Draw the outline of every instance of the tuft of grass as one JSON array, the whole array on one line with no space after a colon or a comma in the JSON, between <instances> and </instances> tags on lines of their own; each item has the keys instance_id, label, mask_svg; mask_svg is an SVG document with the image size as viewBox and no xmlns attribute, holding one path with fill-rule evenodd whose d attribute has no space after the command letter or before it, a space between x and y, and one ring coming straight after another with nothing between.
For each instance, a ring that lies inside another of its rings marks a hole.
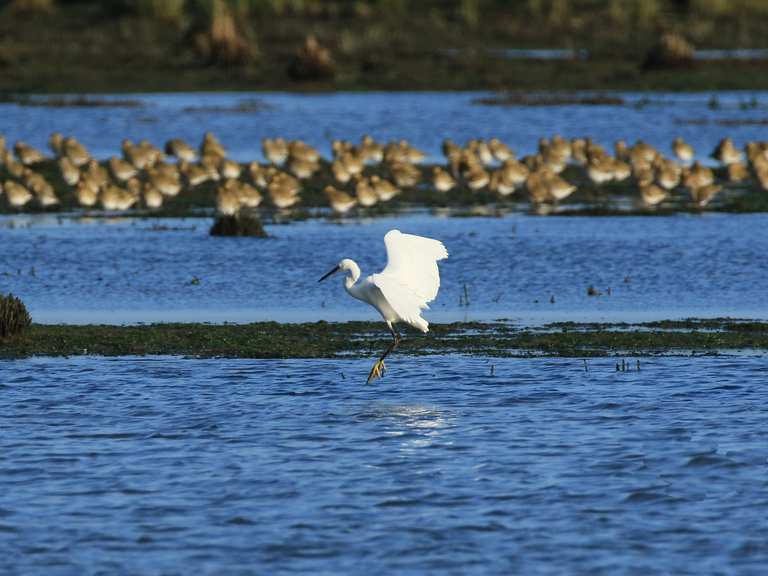
<instances>
[{"instance_id":1,"label":"tuft of grass","mask_svg":"<svg viewBox=\"0 0 768 576\"><path fill-rule=\"evenodd\" d=\"M672 32L669 32L662 35L657 42L647 54L643 67L647 69L672 67L687 66L693 63L694 49L693 45L680 35Z\"/></svg>"},{"instance_id":2,"label":"tuft of grass","mask_svg":"<svg viewBox=\"0 0 768 576\"><path fill-rule=\"evenodd\" d=\"M203 31L194 36L195 48L200 56L209 63L224 65L241 65L249 63L256 59L258 55L258 50L254 41L245 35L243 31L238 25L235 11L226 0L213 0L204 12L205 13Z\"/></svg>"},{"instance_id":3,"label":"tuft of grass","mask_svg":"<svg viewBox=\"0 0 768 576\"><path fill-rule=\"evenodd\" d=\"M267 238L268 236L259 218L248 214L239 214L227 216L218 216L210 230L210 235L215 236L231 236L250 237Z\"/></svg>"},{"instance_id":4,"label":"tuft of grass","mask_svg":"<svg viewBox=\"0 0 768 576\"><path fill-rule=\"evenodd\" d=\"M334 77L336 72L336 66L329 49L321 44L312 33L306 37L303 47L296 54L288 69L288 75L293 79L299 81L312 81L317 80L330 79Z\"/></svg>"},{"instance_id":5,"label":"tuft of grass","mask_svg":"<svg viewBox=\"0 0 768 576\"><path fill-rule=\"evenodd\" d=\"M143 17L176 24L181 24L185 16L186 0L136 0L135 4L137 14Z\"/></svg>"},{"instance_id":6,"label":"tuft of grass","mask_svg":"<svg viewBox=\"0 0 768 576\"><path fill-rule=\"evenodd\" d=\"M726 15L730 13L732 8L729 4L735 3L730 0L689 0L689 8L691 12L700 15L712 16L717 17Z\"/></svg>"},{"instance_id":7,"label":"tuft of grass","mask_svg":"<svg viewBox=\"0 0 768 576\"><path fill-rule=\"evenodd\" d=\"M474 29L478 27L480 20L480 11L479 0L461 0L460 5L460 12L462 20L464 21L469 28Z\"/></svg>"},{"instance_id":8,"label":"tuft of grass","mask_svg":"<svg viewBox=\"0 0 768 576\"><path fill-rule=\"evenodd\" d=\"M8 7L13 14L26 15L49 14L54 11L54 0L11 0L8 5Z\"/></svg>"},{"instance_id":9,"label":"tuft of grass","mask_svg":"<svg viewBox=\"0 0 768 576\"><path fill-rule=\"evenodd\" d=\"M7 296L0 295L0 339L11 337L21 333L31 325L31 318L25 306L21 300L9 293Z\"/></svg>"},{"instance_id":10,"label":"tuft of grass","mask_svg":"<svg viewBox=\"0 0 768 576\"><path fill-rule=\"evenodd\" d=\"M548 19L551 25L557 28L561 27L567 24L571 17L571 12L569 0L552 0L549 10Z\"/></svg>"}]
</instances>

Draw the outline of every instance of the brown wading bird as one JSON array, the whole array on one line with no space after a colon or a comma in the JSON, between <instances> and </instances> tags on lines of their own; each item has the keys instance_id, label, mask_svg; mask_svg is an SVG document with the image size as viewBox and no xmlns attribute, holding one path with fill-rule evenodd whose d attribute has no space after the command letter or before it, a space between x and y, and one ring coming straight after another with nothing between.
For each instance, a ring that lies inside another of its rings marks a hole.
<instances>
[{"instance_id":1,"label":"brown wading bird","mask_svg":"<svg viewBox=\"0 0 768 576\"><path fill-rule=\"evenodd\" d=\"M361 270L354 261L346 258L321 278L320 283L338 271L349 272L344 281L345 290L353 297L373 306L383 317L393 338L392 342L372 368L368 377L368 383L383 375L386 368L383 360L398 346L401 338L392 325L398 322L404 322L423 332L428 332L428 322L421 317L421 311L429 308L428 303L435 299L439 290L440 280L437 262L448 257L448 252L440 241L424 237L402 233L397 230L391 230L384 237L388 260L385 268L379 273L370 275L360 282Z\"/></svg>"},{"instance_id":2,"label":"brown wading bird","mask_svg":"<svg viewBox=\"0 0 768 576\"><path fill-rule=\"evenodd\" d=\"M357 204L358 200L346 192L329 185L325 187L323 191L327 198L332 208L336 213L343 214L349 211Z\"/></svg>"}]
</instances>

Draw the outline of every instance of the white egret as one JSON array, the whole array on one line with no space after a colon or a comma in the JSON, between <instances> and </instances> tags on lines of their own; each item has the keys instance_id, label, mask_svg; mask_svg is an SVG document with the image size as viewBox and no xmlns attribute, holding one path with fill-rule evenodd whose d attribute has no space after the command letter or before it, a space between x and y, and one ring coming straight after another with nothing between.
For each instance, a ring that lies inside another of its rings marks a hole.
<instances>
[{"instance_id":1,"label":"white egret","mask_svg":"<svg viewBox=\"0 0 768 576\"><path fill-rule=\"evenodd\" d=\"M404 322L423 332L428 332L428 323L421 315L421 311L429 308L428 303L434 300L437 295L440 283L437 261L448 258L448 252L440 241L424 237L402 233L398 230L391 230L384 237L388 261L386 267L379 273L370 275L358 283L361 273L359 266L352 260L346 258L321 278L320 283L338 271L349 272L344 281L345 290L353 297L371 305L382 315L394 340L374 365L368 377L368 383L384 374L385 369L384 360L398 345L401 338L393 326L396 322Z\"/></svg>"}]
</instances>

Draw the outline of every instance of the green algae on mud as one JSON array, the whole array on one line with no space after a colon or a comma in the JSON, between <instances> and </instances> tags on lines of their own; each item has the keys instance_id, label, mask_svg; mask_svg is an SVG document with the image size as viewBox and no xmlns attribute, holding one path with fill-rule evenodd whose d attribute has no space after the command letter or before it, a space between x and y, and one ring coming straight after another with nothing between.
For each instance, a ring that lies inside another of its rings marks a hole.
<instances>
[{"instance_id":1,"label":"green algae on mud","mask_svg":"<svg viewBox=\"0 0 768 576\"><path fill-rule=\"evenodd\" d=\"M265 322L246 324L160 324L125 326L101 325L34 325L24 334L0 341L0 358L86 355L109 356L142 355L180 355L198 357L261 358L320 358L373 356L381 352L390 342L382 322L321 323L293 324ZM587 324L559 323L536 328L522 328L503 322L433 324L428 335L405 333L398 353L420 355L454 353L494 356L560 356L564 357L712 354L743 349L768 351L768 322L719 319L657 322L644 324Z\"/></svg>"}]
</instances>

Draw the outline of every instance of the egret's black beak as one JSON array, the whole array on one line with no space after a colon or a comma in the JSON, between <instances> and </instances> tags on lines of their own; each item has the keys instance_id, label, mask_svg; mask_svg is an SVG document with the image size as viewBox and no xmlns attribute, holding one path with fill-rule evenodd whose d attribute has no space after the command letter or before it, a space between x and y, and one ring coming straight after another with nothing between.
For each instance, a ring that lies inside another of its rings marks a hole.
<instances>
[{"instance_id":1,"label":"egret's black beak","mask_svg":"<svg viewBox=\"0 0 768 576\"><path fill-rule=\"evenodd\" d=\"M335 267L323 276L318 282L321 282L340 270L340 268L338 265Z\"/></svg>"}]
</instances>

